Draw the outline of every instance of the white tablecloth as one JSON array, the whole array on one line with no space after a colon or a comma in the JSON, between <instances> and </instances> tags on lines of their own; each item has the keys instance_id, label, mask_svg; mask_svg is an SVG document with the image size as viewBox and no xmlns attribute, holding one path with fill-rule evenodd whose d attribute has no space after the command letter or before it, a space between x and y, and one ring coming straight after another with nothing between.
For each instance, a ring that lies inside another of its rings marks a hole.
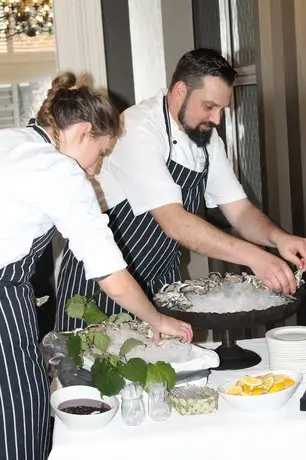
<instances>
[{"instance_id":1,"label":"white tablecloth","mask_svg":"<svg viewBox=\"0 0 306 460\"><path fill-rule=\"evenodd\" d=\"M287 460L291 458L306 458L305 440L306 430L306 412L299 412L299 398L306 389L306 384L302 383L295 395L281 410L272 415L251 415L240 412L231 406L220 397L219 411L213 414L197 416L181 416L175 410L166 422L153 422L148 419L137 427L129 427L124 424L119 411L111 424L99 431L71 433L57 418L55 424L52 451L48 460L82 460L86 459L129 460L186 460L206 458L210 460L239 460L244 457L248 460L268 459ZM261 363L250 369L268 370L267 351L264 338L239 342L243 347L256 351L263 358ZM244 374L244 370L236 371L213 371L208 386L216 388L226 380L238 377ZM205 344L205 346L215 348L217 344Z\"/></svg>"}]
</instances>

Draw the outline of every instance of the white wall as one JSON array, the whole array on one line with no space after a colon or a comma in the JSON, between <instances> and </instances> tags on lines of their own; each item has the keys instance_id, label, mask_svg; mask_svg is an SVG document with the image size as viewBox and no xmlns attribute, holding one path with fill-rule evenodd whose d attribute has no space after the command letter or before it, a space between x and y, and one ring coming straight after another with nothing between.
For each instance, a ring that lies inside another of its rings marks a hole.
<instances>
[{"instance_id":1,"label":"white wall","mask_svg":"<svg viewBox=\"0 0 306 460\"><path fill-rule=\"evenodd\" d=\"M101 86L106 87L107 83L102 20L101 5L100 0L53 0L53 5L57 46L57 62L59 71L71 70L77 74L89 73L93 76L95 86L99 87Z\"/></svg>"},{"instance_id":2,"label":"white wall","mask_svg":"<svg viewBox=\"0 0 306 460\"><path fill-rule=\"evenodd\" d=\"M169 84L174 70L178 61L183 54L194 47L193 27L192 8L192 0L161 0L163 29L164 47L165 62L166 70L167 84Z\"/></svg>"},{"instance_id":3,"label":"white wall","mask_svg":"<svg viewBox=\"0 0 306 460\"><path fill-rule=\"evenodd\" d=\"M161 0L128 0L129 6L129 11L130 31L132 55L134 83L135 101L137 103L144 99L151 97L160 89L166 87L166 78L163 37L161 5Z\"/></svg>"}]
</instances>

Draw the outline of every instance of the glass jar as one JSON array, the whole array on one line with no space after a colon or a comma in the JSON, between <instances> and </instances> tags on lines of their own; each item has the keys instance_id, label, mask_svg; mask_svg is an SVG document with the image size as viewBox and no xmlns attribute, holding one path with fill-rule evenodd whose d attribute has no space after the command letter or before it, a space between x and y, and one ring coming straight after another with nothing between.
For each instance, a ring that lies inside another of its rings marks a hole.
<instances>
[{"instance_id":1,"label":"glass jar","mask_svg":"<svg viewBox=\"0 0 306 460\"><path fill-rule=\"evenodd\" d=\"M130 426L135 426L140 424L144 421L145 417L145 410L142 395L143 392L141 386L137 383L128 383L125 387L121 392L122 400L121 407L121 411L122 417L125 423Z\"/></svg>"},{"instance_id":2,"label":"glass jar","mask_svg":"<svg viewBox=\"0 0 306 460\"><path fill-rule=\"evenodd\" d=\"M171 402L168 396L166 385L164 382L157 382L150 385L148 393L148 413L150 418L155 421L163 421L170 417L172 408Z\"/></svg>"}]
</instances>

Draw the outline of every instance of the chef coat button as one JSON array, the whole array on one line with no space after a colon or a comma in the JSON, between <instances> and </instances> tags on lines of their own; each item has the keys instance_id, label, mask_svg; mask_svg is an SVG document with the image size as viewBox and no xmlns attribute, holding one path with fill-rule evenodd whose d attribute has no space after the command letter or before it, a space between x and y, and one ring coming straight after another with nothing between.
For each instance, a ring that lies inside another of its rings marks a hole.
<instances>
[{"instance_id":1,"label":"chef coat button","mask_svg":"<svg viewBox=\"0 0 306 460\"><path fill-rule=\"evenodd\" d=\"M177 141L175 140L173 140L173 144L177 144Z\"/></svg>"}]
</instances>

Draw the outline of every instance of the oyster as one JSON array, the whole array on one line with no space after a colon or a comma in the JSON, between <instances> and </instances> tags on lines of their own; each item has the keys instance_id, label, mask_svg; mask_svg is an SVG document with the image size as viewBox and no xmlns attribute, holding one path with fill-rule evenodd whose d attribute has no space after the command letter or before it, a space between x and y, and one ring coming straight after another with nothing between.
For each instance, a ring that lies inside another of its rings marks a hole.
<instances>
[{"instance_id":1,"label":"oyster","mask_svg":"<svg viewBox=\"0 0 306 460\"><path fill-rule=\"evenodd\" d=\"M304 271L303 269L298 269L300 270L297 270L294 274L296 280L297 286L298 289L303 283L304 285L304 280L302 279Z\"/></svg>"},{"instance_id":2,"label":"oyster","mask_svg":"<svg viewBox=\"0 0 306 460\"><path fill-rule=\"evenodd\" d=\"M159 292L154 296L154 300L159 307L185 311L191 308L192 304L182 292L164 290L163 292Z\"/></svg>"},{"instance_id":3,"label":"oyster","mask_svg":"<svg viewBox=\"0 0 306 460\"><path fill-rule=\"evenodd\" d=\"M230 273L225 273L224 280L226 282L238 283L243 282L243 276L241 275Z\"/></svg>"}]
</instances>

